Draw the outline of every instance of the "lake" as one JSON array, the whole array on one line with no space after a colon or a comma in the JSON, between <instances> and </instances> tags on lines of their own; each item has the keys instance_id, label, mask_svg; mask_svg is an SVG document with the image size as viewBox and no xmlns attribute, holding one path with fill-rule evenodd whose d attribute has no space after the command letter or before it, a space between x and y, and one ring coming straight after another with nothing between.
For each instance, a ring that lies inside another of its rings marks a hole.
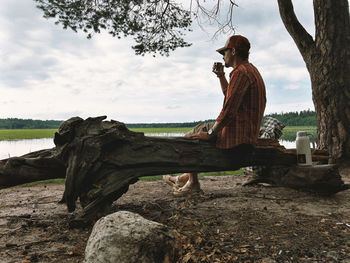
<instances>
[{"instance_id":1,"label":"lake","mask_svg":"<svg viewBox=\"0 0 350 263\"><path fill-rule=\"evenodd\" d=\"M20 156L32 152L44 149L47 149L55 147L53 140L53 138L44 138L40 139L32 139L12 140L8 141L6 140L0 141L0 159L5 159L11 157ZM184 135L184 133L145 133L146 136L175 136L179 137ZM295 141L290 141L280 140L280 144L288 148L295 148Z\"/></svg>"}]
</instances>

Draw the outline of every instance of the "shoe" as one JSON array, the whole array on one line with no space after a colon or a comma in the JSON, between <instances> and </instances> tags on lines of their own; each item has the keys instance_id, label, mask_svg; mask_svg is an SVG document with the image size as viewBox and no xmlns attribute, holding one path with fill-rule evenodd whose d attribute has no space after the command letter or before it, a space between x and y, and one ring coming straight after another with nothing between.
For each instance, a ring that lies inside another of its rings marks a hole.
<instances>
[{"instance_id":1,"label":"shoe","mask_svg":"<svg viewBox=\"0 0 350 263\"><path fill-rule=\"evenodd\" d=\"M169 175L163 175L163 181L164 181L170 186L174 188L174 190L178 189L184 186L186 184L181 183L179 180L179 176L176 176L175 179L175 183L169 179L172 177Z\"/></svg>"},{"instance_id":2,"label":"shoe","mask_svg":"<svg viewBox=\"0 0 350 263\"><path fill-rule=\"evenodd\" d=\"M177 189L174 189L173 195L176 197L183 197L188 196L199 195L204 194L202 190L201 190L199 186L194 187L192 186L191 185L189 181L188 180L184 186Z\"/></svg>"}]
</instances>

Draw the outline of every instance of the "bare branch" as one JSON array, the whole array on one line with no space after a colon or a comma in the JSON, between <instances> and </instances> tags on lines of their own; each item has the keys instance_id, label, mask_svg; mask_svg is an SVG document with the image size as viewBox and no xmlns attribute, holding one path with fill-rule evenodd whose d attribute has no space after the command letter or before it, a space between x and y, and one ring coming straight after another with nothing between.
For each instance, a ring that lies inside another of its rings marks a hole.
<instances>
[{"instance_id":1,"label":"bare branch","mask_svg":"<svg viewBox=\"0 0 350 263\"><path fill-rule=\"evenodd\" d=\"M234 33L235 29L233 23L233 8L239 6L232 0L225 2L222 0L217 0L210 6L208 2L201 0L196 0L195 2L191 1L191 11L194 4L195 6L195 10L193 14L200 28L204 31L206 31L204 27L205 24L214 25L218 28L214 34L213 33L213 38L215 38L220 34ZM228 7L225 8L223 4L227 3Z\"/></svg>"}]
</instances>

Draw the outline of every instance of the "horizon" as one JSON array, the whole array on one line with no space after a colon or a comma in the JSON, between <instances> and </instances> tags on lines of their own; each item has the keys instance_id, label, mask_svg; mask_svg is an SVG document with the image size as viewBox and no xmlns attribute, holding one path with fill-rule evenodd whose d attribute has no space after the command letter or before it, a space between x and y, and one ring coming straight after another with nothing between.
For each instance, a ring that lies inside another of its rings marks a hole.
<instances>
[{"instance_id":1,"label":"horizon","mask_svg":"<svg viewBox=\"0 0 350 263\"><path fill-rule=\"evenodd\" d=\"M214 120L216 119L206 119L204 120L198 120L178 122L145 122L129 123L125 122L125 124L150 124L175 123L191 123L202 122ZM0 118L0 120L12 119L23 120L43 121L58 121L62 122L67 120L70 118L63 120L53 119L49 119L43 120L43 119L19 118L14 117L12 118ZM285 114L296 113L300 114L302 112L311 112L315 113L315 111L313 110L308 109L306 110L296 111L286 112L274 113L264 114L263 118L264 117L272 115L281 115ZM78 117L80 116L73 116L69 118ZM107 117L106 120L111 120L111 119ZM114 120L118 121L119 120L113 119ZM100 116L96 116L94 117L98 117Z\"/></svg>"},{"instance_id":2,"label":"horizon","mask_svg":"<svg viewBox=\"0 0 350 263\"><path fill-rule=\"evenodd\" d=\"M105 116L127 123L138 123L189 122L193 120L214 119L219 115L223 100L218 80L211 71L212 64L223 59L215 50L226 42L228 35L221 35L216 39L211 39L216 27L204 25L206 31L202 30L193 22L193 32L187 34L186 40L194 44L190 47L177 49L167 57L147 55L143 56L136 56L131 48L133 42L131 38L116 39L105 33L97 34L89 41L84 34L62 29L62 25L55 25L53 20L44 19L42 11L36 8L34 1L18 0L6 0L0 7L0 28L3 40L0 44L2 60L0 71L0 89L3 95L0 99L0 118L7 116L11 117L47 120L67 119L71 116L80 116L85 119L90 116ZM265 114L314 109L310 78L304 62L295 44L284 27L279 15L277 3L256 0L240 1L234 11L234 21L237 33L245 36L251 41L250 61L258 68L265 82L267 94L267 102ZM308 1L294 0L294 5L297 16L310 34L314 36L314 28L312 4ZM230 72L226 68L226 76Z\"/></svg>"}]
</instances>

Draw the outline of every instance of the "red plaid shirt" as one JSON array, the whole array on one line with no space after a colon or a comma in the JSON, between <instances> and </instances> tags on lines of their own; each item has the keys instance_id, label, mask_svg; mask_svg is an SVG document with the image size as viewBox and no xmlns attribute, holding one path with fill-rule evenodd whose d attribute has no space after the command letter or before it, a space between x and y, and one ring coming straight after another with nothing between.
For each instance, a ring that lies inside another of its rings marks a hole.
<instances>
[{"instance_id":1,"label":"red plaid shirt","mask_svg":"<svg viewBox=\"0 0 350 263\"><path fill-rule=\"evenodd\" d=\"M266 103L266 94L264 82L256 67L247 61L242 61L230 74L230 80L226 94L223 107L216 121L222 123L223 128L217 135L216 147L220 148L232 148L242 143L255 144L258 138L260 127L264 112Z\"/></svg>"}]
</instances>

